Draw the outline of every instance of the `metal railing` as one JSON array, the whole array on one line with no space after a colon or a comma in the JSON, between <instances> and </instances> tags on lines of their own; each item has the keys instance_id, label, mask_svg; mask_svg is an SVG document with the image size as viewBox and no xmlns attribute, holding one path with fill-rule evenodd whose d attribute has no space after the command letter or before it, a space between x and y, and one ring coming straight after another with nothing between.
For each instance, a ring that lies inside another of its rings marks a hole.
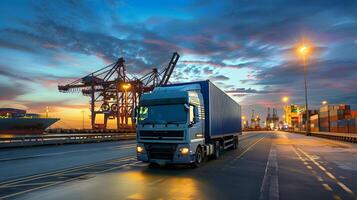
<instances>
[{"instance_id":1,"label":"metal railing","mask_svg":"<svg viewBox=\"0 0 357 200\"><path fill-rule=\"evenodd\" d=\"M329 139L342 141L346 142L357 143L357 134L351 133L341 133L323 132L311 132L311 136L314 136ZM290 132L302 134L305 134L305 132L301 131L288 131Z\"/></svg>"},{"instance_id":2,"label":"metal railing","mask_svg":"<svg viewBox=\"0 0 357 200\"><path fill-rule=\"evenodd\" d=\"M19 147L29 146L50 145L73 144L80 143L103 142L108 141L125 140L136 139L136 133L107 133L89 134L85 134L81 133L79 134L55 134L33 135L20 135L6 136L0 137L0 148Z\"/></svg>"}]
</instances>

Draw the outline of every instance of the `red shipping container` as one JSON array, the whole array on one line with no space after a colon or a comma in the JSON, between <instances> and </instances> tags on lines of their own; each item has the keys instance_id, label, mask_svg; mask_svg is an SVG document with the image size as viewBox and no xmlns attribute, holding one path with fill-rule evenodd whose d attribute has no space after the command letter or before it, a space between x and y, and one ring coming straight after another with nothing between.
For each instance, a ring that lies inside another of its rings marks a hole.
<instances>
[{"instance_id":1,"label":"red shipping container","mask_svg":"<svg viewBox=\"0 0 357 200\"><path fill-rule=\"evenodd\" d=\"M338 132L341 133L348 133L349 131L348 132L348 127L346 126L341 126L343 127L338 127Z\"/></svg>"},{"instance_id":2,"label":"red shipping container","mask_svg":"<svg viewBox=\"0 0 357 200\"><path fill-rule=\"evenodd\" d=\"M352 133L356 133L357 135L357 126L349 126L349 132Z\"/></svg>"},{"instance_id":3,"label":"red shipping container","mask_svg":"<svg viewBox=\"0 0 357 200\"><path fill-rule=\"evenodd\" d=\"M351 113L352 118L353 117L357 117L357 110L352 110Z\"/></svg>"},{"instance_id":4,"label":"red shipping container","mask_svg":"<svg viewBox=\"0 0 357 200\"><path fill-rule=\"evenodd\" d=\"M330 132L338 132L338 131L337 127L330 127Z\"/></svg>"}]
</instances>

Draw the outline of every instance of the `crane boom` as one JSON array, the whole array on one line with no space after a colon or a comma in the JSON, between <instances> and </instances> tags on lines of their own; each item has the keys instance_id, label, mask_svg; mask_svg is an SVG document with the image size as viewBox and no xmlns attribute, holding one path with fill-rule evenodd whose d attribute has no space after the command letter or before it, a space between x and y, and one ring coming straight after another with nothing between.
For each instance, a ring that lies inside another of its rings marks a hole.
<instances>
[{"instance_id":1,"label":"crane boom","mask_svg":"<svg viewBox=\"0 0 357 200\"><path fill-rule=\"evenodd\" d=\"M168 82L176 65L178 60L180 56L177 52L174 52L172 57L168 65L165 69L163 77L159 84L159 86L166 85L167 85Z\"/></svg>"}]
</instances>

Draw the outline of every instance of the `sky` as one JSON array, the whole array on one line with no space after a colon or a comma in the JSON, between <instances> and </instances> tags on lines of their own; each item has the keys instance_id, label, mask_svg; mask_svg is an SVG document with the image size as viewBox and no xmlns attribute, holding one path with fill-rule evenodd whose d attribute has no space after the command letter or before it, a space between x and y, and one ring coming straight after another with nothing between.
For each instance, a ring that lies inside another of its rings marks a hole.
<instances>
[{"instance_id":1,"label":"sky","mask_svg":"<svg viewBox=\"0 0 357 200\"><path fill-rule=\"evenodd\" d=\"M78 93L65 94L58 92L57 85L70 82L115 61L119 57L124 57L128 71L138 76L150 71L153 67L161 68L167 64L173 52L177 51L181 56L170 82L182 82L209 79L233 97L242 107L244 116L250 116L252 109L264 119L267 107L279 108L279 115L282 115L282 96L289 96L289 103L304 104L304 81L302 60L295 53L296 46L303 40L313 47L313 53L307 58L308 74L308 90L310 107L318 108L324 99L332 104L347 103L357 110L357 1L339 0L293 0L289 1L275 0L246 0L218 1L204 0L171 2L162 0L145 1L85 0L60 0L48 1L2 0L0 4L0 107L12 107L25 109L31 112L43 113L48 105L50 112L50 116L62 118L55 126L70 128L78 128L82 123L81 111L85 111L85 124L89 127L89 99Z\"/></svg>"}]
</instances>

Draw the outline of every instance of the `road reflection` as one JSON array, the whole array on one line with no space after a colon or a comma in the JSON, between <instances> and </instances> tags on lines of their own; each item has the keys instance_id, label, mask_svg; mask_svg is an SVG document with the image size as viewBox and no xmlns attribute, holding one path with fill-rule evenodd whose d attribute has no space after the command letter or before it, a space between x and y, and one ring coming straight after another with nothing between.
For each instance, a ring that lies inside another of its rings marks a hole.
<instances>
[{"instance_id":1,"label":"road reflection","mask_svg":"<svg viewBox=\"0 0 357 200\"><path fill-rule=\"evenodd\" d=\"M160 169L151 170L149 169L144 171L128 171L123 173L118 177L120 182L125 181L128 189L127 194L129 194L126 199L136 200L143 199L205 199L201 189L200 188L200 183L196 180L190 177L180 175L181 172L170 170Z\"/></svg>"}]
</instances>

